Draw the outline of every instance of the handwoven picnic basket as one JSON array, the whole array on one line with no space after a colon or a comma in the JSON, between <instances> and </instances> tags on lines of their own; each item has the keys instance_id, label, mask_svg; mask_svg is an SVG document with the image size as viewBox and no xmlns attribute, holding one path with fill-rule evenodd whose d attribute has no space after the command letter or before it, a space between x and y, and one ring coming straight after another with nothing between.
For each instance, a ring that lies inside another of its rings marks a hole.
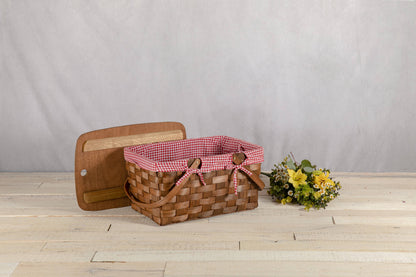
<instances>
[{"instance_id":1,"label":"handwoven picnic basket","mask_svg":"<svg viewBox=\"0 0 416 277\"><path fill-rule=\"evenodd\" d=\"M158 224L162 225L211 216L253 209L258 206L258 190L264 189L264 184L259 177L264 154L262 147L234 138L223 136L209 137L126 147L124 153L128 178L125 187L125 191L132 203L132 208L150 218Z\"/></svg>"}]
</instances>

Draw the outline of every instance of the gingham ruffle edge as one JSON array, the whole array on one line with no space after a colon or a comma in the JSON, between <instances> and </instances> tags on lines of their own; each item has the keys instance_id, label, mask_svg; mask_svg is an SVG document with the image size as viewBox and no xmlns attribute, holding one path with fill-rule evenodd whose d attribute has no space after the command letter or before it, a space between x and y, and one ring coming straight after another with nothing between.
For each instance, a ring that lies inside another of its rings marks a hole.
<instances>
[{"instance_id":1,"label":"gingham ruffle edge","mask_svg":"<svg viewBox=\"0 0 416 277\"><path fill-rule=\"evenodd\" d=\"M132 146L124 148L124 156L127 161L137 164L140 167L150 171L159 172L186 171L188 168L188 160L191 158L201 158L201 167L199 171L204 173L216 170L232 169L236 168L232 161L233 153L242 152L246 155L246 160L240 165L247 165L264 162L264 152L263 147L246 142L242 140L226 136L214 136L207 137L149 144L145 145Z\"/></svg>"}]
</instances>

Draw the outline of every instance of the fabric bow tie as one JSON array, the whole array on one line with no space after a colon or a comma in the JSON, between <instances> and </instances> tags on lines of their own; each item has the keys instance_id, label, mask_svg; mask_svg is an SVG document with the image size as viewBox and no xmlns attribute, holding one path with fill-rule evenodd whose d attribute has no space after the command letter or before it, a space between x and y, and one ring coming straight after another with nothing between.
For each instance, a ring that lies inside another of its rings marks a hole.
<instances>
[{"instance_id":1,"label":"fabric bow tie","mask_svg":"<svg viewBox=\"0 0 416 277\"><path fill-rule=\"evenodd\" d=\"M235 195L238 195L237 191L238 183L238 177L237 179L238 170L240 170L244 172L248 175L251 176L253 173L249 170L244 167L242 166L244 165L236 165L232 168L234 169L233 175L233 179L234 185Z\"/></svg>"},{"instance_id":2,"label":"fabric bow tie","mask_svg":"<svg viewBox=\"0 0 416 277\"><path fill-rule=\"evenodd\" d=\"M194 169L188 168L187 167L186 172L176 183L176 185L180 184L182 181L182 180L186 178L190 175L195 173L198 174L198 175L200 179L202 184L205 186L206 184L203 177L201 170L202 169Z\"/></svg>"},{"instance_id":3,"label":"fabric bow tie","mask_svg":"<svg viewBox=\"0 0 416 277\"><path fill-rule=\"evenodd\" d=\"M234 189L235 195L238 195L237 189L238 185L238 170L240 170L246 173L246 174L250 176L253 174L252 172L241 165L235 165L233 168L234 172L233 173L233 177ZM201 169L193 169L187 168L185 174L176 182L176 186L177 185L181 183L183 179L187 178L189 175L197 173L199 177L202 184L205 186L206 184L204 180L203 175L201 171Z\"/></svg>"}]
</instances>

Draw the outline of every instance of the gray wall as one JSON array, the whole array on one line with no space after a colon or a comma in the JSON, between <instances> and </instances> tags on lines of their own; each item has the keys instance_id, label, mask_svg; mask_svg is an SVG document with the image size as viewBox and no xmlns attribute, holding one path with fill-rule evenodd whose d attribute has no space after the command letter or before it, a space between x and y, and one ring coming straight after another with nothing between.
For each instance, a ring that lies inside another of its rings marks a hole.
<instances>
[{"instance_id":1,"label":"gray wall","mask_svg":"<svg viewBox=\"0 0 416 277\"><path fill-rule=\"evenodd\" d=\"M0 171L72 171L73 167L75 141L80 134L91 130L127 124L158 121L181 121L186 126L189 138L222 134L241 138L265 146L265 170L291 151L299 158L309 158L319 165L339 171L416 171L416 112L416 1L261 1L204 1L200 0L178 1L62 1L0 0Z\"/></svg>"}]
</instances>

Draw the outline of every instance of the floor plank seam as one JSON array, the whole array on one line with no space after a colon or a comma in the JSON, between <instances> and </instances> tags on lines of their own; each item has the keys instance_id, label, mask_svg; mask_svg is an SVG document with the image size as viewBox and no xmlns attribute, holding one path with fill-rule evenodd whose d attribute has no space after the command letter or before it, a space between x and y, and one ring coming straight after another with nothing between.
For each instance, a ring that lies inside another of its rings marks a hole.
<instances>
[{"instance_id":1,"label":"floor plank seam","mask_svg":"<svg viewBox=\"0 0 416 277\"><path fill-rule=\"evenodd\" d=\"M167 265L167 261L165 261L163 271L163 277L165 276L166 269Z\"/></svg>"},{"instance_id":2,"label":"floor plank seam","mask_svg":"<svg viewBox=\"0 0 416 277\"><path fill-rule=\"evenodd\" d=\"M40 252L42 252L46 246L48 242L45 242L42 246L40 250Z\"/></svg>"},{"instance_id":3,"label":"floor plank seam","mask_svg":"<svg viewBox=\"0 0 416 277\"><path fill-rule=\"evenodd\" d=\"M115 217L119 218L136 217L141 218L140 216L132 215L90 215L86 214L76 215L77 214L71 215L62 215L56 214L58 215L37 214L39 215L24 214L18 215L20 214L13 215L12 213L11 215L7 214L1 215L0 213L0 218L53 218L55 217L60 218L81 217L92 217L90 218L99 217L97 218L104 217Z\"/></svg>"},{"instance_id":4,"label":"floor plank seam","mask_svg":"<svg viewBox=\"0 0 416 277\"><path fill-rule=\"evenodd\" d=\"M95 251L93 255L90 260L90 263L93 263L94 261L94 259L98 251Z\"/></svg>"}]
</instances>

